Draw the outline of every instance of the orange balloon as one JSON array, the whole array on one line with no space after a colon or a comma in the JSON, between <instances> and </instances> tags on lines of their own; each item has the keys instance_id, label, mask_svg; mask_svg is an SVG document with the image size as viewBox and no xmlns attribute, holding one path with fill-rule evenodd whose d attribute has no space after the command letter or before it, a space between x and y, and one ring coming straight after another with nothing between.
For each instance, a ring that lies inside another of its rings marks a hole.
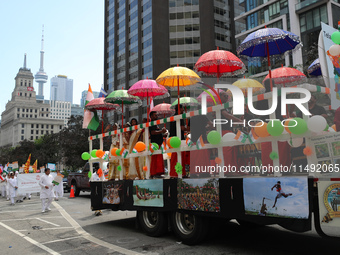
<instances>
[{"instance_id":1,"label":"orange balloon","mask_svg":"<svg viewBox=\"0 0 340 255\"><path fill-rule=\"evenodd\" d=\"M260 137L265 137L269 136L269 134L267 130L267 123L263 123L263 124L261 127L262 122L260 122L256 124L254 128L255 133Z\"/></svg>"},{"instance_id":2,"label":"orange balloon","mask_svg":"<svg viewBox=\"0 0 340 255\"><path fill-rule=\"evenodd\" d=\"M217 164L221 164L222 160L221 158L217 157L215 159L215 163Z\"/></svg>"},{"instance_id":3,"label":"orange balloon","mask_svg":"<svg viewBox=\"0 0 340 255\"><path fill-rule=\"evenodd\" d=\"M111 155L116 156L117 156L116 151L119 149L117 148L112 148L111 151Z\"/></svg>"},{"instance_id":4,"label":"orange balloon","mask_svg":"<svg viewBox=\"0 0 340 255\"><path fill-rule=\"evenodd\" d=\"M172 148L170 144L170 141L172 137L169 137L166 142L169 148Z\"/></svg>"},{"instance_id":5,"label":"orange balloon","mask_svg":"<svg viewBox=\"0 0 340 255\"><path fill-rule=\"evenodd\" d=\"M334 124L330 127L333 128L336 132L337 130L336 129L336 125Z\"/></svg>"},{"instance_id":6,"label":"orange balloon","mask_svg":"<svg viewBox=\"0 0 340 255\"><path fill-rule=\"evenodd\" d=\"M99 150L96 151L96 155L98 158L102 158L105 154L105 152L104 151L99 149Z\"/></svg>"},{"instance_id":7,"label":"orange balloon","mask_svg":"<svg viewBox=\"0 0 340 255\"><path fill-rule=\"evenodd\" d=\"M146 147L145 143L144 143L140 141L138 142L137 142L134 148L139 152L141 152L145 150L146 148Z\"/></svg>"},{"instance_id":8,"label":"orange balloon","mask_svg":"<svg viewBox=\"0 0 340 255\"><path fill-rule=\"evenodd\" d=\"M291 134L291 131L289 129L289 121L293 118L291 118L287 119L284 123L284 126L286 127L284 127L287 132Z\"/></svg>"},{"instance_id":9,"label":"orange balloon","mask_svg":"<svg viewBox=\"0 0 340 255\"><path fill-rule=\"evenodd\" d=\"M172 153L167 153L168 157L171 157Z\"/></svg>"},{"instance_id":10,"label":"orange balloon","mask_svg":"<svg viewBox=\"0 0 340 255\"><path fill-rule=\"evenodd\" d=\"M103 174L103 172L101 168L100 167L97 171L98 177L101 177Z\"/></svg>"},{"instance_id":11,"label":"orange balloon","mask_svg":"<svg viewBox=\"0 0 340 255\"><path fill-rule=\"evenodd\" d=\"M147 166L144 166L143 168L143 172L144 170L146 173L147 169Z\"/></svg>"}]
</instances>

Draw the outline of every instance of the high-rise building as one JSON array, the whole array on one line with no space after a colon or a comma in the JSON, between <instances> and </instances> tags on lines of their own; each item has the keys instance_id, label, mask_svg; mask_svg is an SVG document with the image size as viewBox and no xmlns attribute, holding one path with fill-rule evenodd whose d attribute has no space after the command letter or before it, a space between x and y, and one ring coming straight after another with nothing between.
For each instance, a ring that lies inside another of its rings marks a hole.
<instances>
[{"instance_id":1,"label":"high-rise building","mask_svg":"<svg viewBox=\"0 0 340 255\"><path fill-rule=\"evenodd\" d=\"M26 67L26 53L25 55L23 67L19 69L19 71L15 78L15 86L13 91L11 100L6 105L6 109L1 113L0 147L7 146L14 146L25 139L33 141L46 134L57 133L63 128L64 124L63 120L50 119L50 105L45 103L42 100L36 101L36 93L33 86L34 77L30 69Z\"/></svg>"},{"instance_id":2,"label":"high-rise building","mask_svg":"<svg viewBox=\"0 0 340 255\"><path fill-rule=\"evenodd\" d=\"M67 127L67 124L69 119L71 115L71 102L61 101L45 100L45 103L48 103L50 106L50 118L52 119L56 119L63 120L64 122L64 126Z\"/></svg>"},{"instance_id":3,"label":"high-rise building","mask_svg":"<svg viewBox=\"0 0 340 255\"><path fill-rule=\"evenodd\" d=\"M283 62L286 66L307 67L310 63L307 62L307 52L311 50L313 46L317 46L319 34L321 30L321 21L331 26L337 27L337 23L340 15L340 6L339 1L322 0L324 1L294 0L260 1L248 0L241 0L234 4L242 12L235 16L236 38L240 44L249 33L265 27L277 27L285 30L290 31L299 36L303 45L303 49L297 51L290 57L286 57ZM251 74L261 73L267 70L266 65L261 65L255 61L248 63L248 71ZM277 62L278 66L281 64Z\"/></svg>"},{"instance_id":4,"label":"high-rise building","mask_svg":"<svg viewBox=\"0 0 340 255\"><path fill-rule=\"evenodd\" d=\"M234 2L225 0L139 0L129 0L125 1L119 0L106 0L105 5L105 23L104 86L105 90L110 92L122 88L127 89L140 79L150 78L156 79L160 73L172 66L185 66L192 69L199 57L205 52L219 48L235 52L234 7ZM146 117L146 107L126 113L126 118L137 117Z\"/></svg>"},{"instance_id":5,"label":"high-rise building","mask_svg":"<svg viewBox=\"0 0 340 255\"><path fill-rule=\"evenodd\" d=\"M44 71L44 29L43 27L42 36L41 44L40 59L40 67L38 72L36 73L35 78L36 82L39 84L38 91L37 99L43 100L44 98L43 87L46 82L47 82L48 78L47 74Z\"/></svg>"},{"instance_id":6,"label":"high-rise building","mask_svg":"<svg viewBox=\"0 0 340 255\"><path fill-rule=\"evenodd\" d=\"M50 98L53 101L59 101L70 102L72 105L73 99L73 81L72 79L68 79L67 76L63 75L59 75L52 78L51 79Z\"/></svg>"}]
</instances>

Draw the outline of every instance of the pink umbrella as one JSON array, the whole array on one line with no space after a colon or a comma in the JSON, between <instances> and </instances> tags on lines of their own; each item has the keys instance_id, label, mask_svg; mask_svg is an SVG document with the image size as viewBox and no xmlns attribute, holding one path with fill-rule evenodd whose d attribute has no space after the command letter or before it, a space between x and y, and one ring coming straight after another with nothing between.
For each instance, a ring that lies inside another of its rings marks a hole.
<instances>
[{"instance_id":1,"label":"pink umbrella","mask_svg":"<svg viewBox=\"0 0 340 255\"><path fill-rule=\"evenodd\" d=\"M197 99L201 104L202 97L204 94L207 96L206 100L207 98L207 103L212 104L216 104L216 102L219 102L219 99L217 95L210 89L208 89L208 90L201 93L197 98ZM215 89L218 94L222 92L223 91L225 90L219 89ZM213 97L210 96L212 95Z\"/></svg>"},{"instance_id":2,"label":"pink umbrella","mask_svg":"<svg viewBox=\"0 0 340 255\"><path fill-rule=\"evenodd\" d=\"M155 80L148 79L144 79L137 82L132 86L130 88L127 93L134 96L138 96L141 100L146 99L147 99L148 110L147 111L147 117L149 121L149 99L154 98L158 99L168 97L169 95L168 91L164 86L157 84Z\"/></svg>"},{"instance_id":3,"label":"pink umbrella","mask_svg":"<svg viewBox=\"0 0 340 255\"><path fill-rule=\"evenodd\" d=\"M96 98L90 101L85 107L85 109L90 110L101 110L102 112L102 134L103 132L103 119L104 111L113 110L114 110L117 112L121 112L121 109L119 105L117 104L108 103L104 101L105 99L105 97L99 97L101 98Z\"/></svg>"},{"instance_id":4,"label":"pink umbrella","mask_svg":"<svg viewBox=\"0 0 340 255\"><path fill-rule=\"evenodd\" d=\"M152 108L151 111L156 111L157 113L157 115L162 116L164 118L169 117L175 114L175 110L169 107L171 107L171 104L163 103L161 103Z\"/></svg>"}]
</instances>

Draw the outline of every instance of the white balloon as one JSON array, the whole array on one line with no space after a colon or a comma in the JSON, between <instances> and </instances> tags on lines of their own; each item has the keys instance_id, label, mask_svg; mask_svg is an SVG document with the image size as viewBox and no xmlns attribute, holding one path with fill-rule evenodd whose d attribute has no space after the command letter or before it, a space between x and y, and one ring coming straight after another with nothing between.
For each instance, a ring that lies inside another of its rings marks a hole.
<instances>
[{"instance_id":1,"label":"white balloon","mask_svg":"<svg viewBox=\"0 0 340 255\"><path fill-rule=\"evenodd\" d=\"M327 122L326 120L323 116L317 115L310 118L307 123L308 129L313 132L317 132L316 133L323 131L327 126Z\"/></svg>"},{"instance_id":2,"label":"white balloon","mask_svg":"<svg viewBox=\"0 0 340 255\"><path fill-rule=\"evenodd\" d=\"M303 142L303 138L292 138L294 139L290 139L289 138L288 143L291 147L299 147L301 146Z\"/></svg>"},{"instance_id":3,"label":"white balloon","mask_svg":"<svg viewBox=\"0 0 340 255\"><path fill-rule=\"evenodd\" d=\"M229 132L231 133L227 133L222 137L222 141L225 142L231 141L235 141L235 139L234 139L236 135L236 134Z\"/></svg>"},{"instance_id":4,"label":"white balloon","mask_svg":"<svg viewBox=\"0 0 340 255\"><path fill-rule=\"evenodd\" d=\"M336 45L332 45L329 49L329 53L333 56L337 56L340 55L340 45L334 44Z\"/></svg>"}]
</instances>

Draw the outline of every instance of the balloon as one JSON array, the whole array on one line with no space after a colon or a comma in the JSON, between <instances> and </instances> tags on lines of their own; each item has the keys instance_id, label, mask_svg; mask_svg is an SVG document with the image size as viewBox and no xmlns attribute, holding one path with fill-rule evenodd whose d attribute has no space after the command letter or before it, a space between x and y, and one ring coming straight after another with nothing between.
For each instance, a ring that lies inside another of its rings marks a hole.
<instances>
[{"instance_id":1,"label":"balloon","mask_svg":"<svg viewBox=\"0 0 340 255\"><path fill-rule=\"evenodd\" d=\"M213 145L219 144L221 140L221 136L219 132L216 131L212 131L208 133L207 138L208 142Z\"/></svg>"},{"instance_id":2,"label":"balloon","mask_svg":"<svg viewBox=\"0 0 340 255\"><path fill-rule=\"evenodd\" d=\"M331 40L336 44L340 44L340 32L338 31L334 31L336 32L333 32L331 36Z\"/></svg>"},{"instance_id":3,"label":"balloon","mask_svg":"<svg viewBox=\"0 0 340 255\"><path fill-rule=\"evenodd\" d=\"M155 148L155 150L158 150L159 149L159 145L156 143L152 143L152 144Z\"/></svg>"},{"instance_id":4,"label":"balloon","mask_svg":"<svg viewBox=\"0 0 340 255\"><path fill-rule=\"evenodd\" d=\"M288 140L288 144L292 147L299 147L301 146L303 142L303 138L295 138Z\"/></svg>"},{"instance_id":5,"label":"balloon","mask_svg":"<svg viewBox=\"0 0 340 255\"><path fill-rule=\"evenodd\" d=\"M217 157L215 159L215 163L217 164L221 164L222 160L221 158Z\"/></svg>"},{"instance_id":6,"label":"balloon","mask_svg":"<svg viewBox=\"0 0 340 255\"><path fill-rule=\"evenodd\" d=\"M146 167L148 166L143 166L143 171L145 171L146 172L148 168Z\"/></svg>"},{"instance_id":7,"label":"balloon","mask_svg":"<svg viewBox=\"0 0 340 255\"><path fill-rule=\"evenodd\" d=\"M294 134L300 135L301 134L305 133L308 129L306 121L300 118L297 117L292 119L295 120L297 124L297 125L293 127L294 126L289 127L289 130Z\"/></svg>"},{"instance_id":8,"label":"balloon","mask_svg":"<svg viewBox=\"0 0 340 255\"><path fill-rule=\"evenodd\" d=\"M91 157L91 155L87 152L83 152L81 156L83 160L89 160Z\"/></svg>"},{"instance_id":9,"label":"balloon","mask_svg":"<svg viewBox=\"0 0 340 255\"><path fill-rule=\"evenodd\" d=\"M327 122L325 118L323 116L319 115L314 115L316 116L312 116L307 122L307 126L310 131L315 132L317 133L322 131L326 128L327 124Z\"/></svg>"},{"instance_id":10,"label":"balloon","mask_svg":"<svg viewBox=\"0 0 340 255\"><path fill-rule=\"evenodd\" d=\"M303 154L307 156L313 155L312 154L313 152L311 148L307 146L307 148L306 146L303 150Z\"/></svg>"},{"instance_id":11,"label":"balloon","mask_svg":"<svg viewBox=\"0 0 340 255\"><path fill-rule=\"evenodd\" d=\"M272 151L269 156L271 158L269 159L275 160L273 159L278 159L279 157L277 152L273 151Z\"/></svg>"},{"instance_id":12,"label":"balloon","mask_svg":"<svg viewBox=\"0 0 340 255\"><path fill-rule=\"evenodd\" d=\"M96 151L98 150L95 149L91 151L91 156L94 158L96 158Z\"/></svg>"},{"instance_id":13,"label":"balloon","mask_svg":"<svg viewBox=\"0 0 340 255\"><path fill-rule=\"evenodd\" d=\"M269 136L269 134L267 130L267 123L264 123L260 122L255 125L254 130L257 135L257 136L261 137L265 137Z\"/></svg>"},{"instance_id":14,"label":"balloon","mask_svg":"<svg viewBox=\"0 0 340 255\"><path fill-rule=\"evenodd\" d=\"M121 153L121 149L117 149L116 151L116 155L119 156L121 156L120 151Z\"/></svg>"},{"instance_id":15,"label":"balloon","mask_svg":"<svg viewBox=\"0 0 340 255\"><path fill-rule=\"evenodd\" d=\"M88 173L88 178L90 179L92 176L92 174L90 170Z\"/></svg>"},{"instance_id":16,"label":"balloon","mask_svg":"<svg viewBox=\"0 0 340 255\"><path fill-rule=\"evenodd\" d=\"M96 151L96 155L98 158L102 158L104 156L105 152L104 151L99 149L99 150Z\"/></svg>"},{"instance_id":17,"label":"balloon","mask_svg":"<svg viewBox=\"0 0 340 255\"><path fill-rule=\"evenodd\" d=\"M334 56L338 56L340 53L340 45L336 44L337 45L332 45L329 49L329 51L330 55Z\"/></svg>"},{"instance_id":18,"label":"balloon","mask_svg":"<svg viewBox=\"0 0 340 255\"><path fill-rule=\"evenodd\" d=\"M227 134L223 135L222 140L224 142L234 141L236 139L234 139L236 135L237 134L235 134L231 132L228 132L230 133L225 133Z\"/></svg>"},{"instance_id":19,"label":"balloon","mask_svg":"<svg viewBox=\"0 0 340 255\"><path fill-rule=\"evenodd\" d=\"M166 141L167 146L170 148L172 148L170 142L172 138L173 137L169 137Z\"/></svg>"},{"instance_id":20,"label":"balloon","mask_svg":"<svg viewBox=\"0 0 340 255\"><path fill-rule=\"evenodd\" d=\"M330 127L335 131L337 131L336 128L336 124L334 124Z\"/></svg>"},{"instance_id":21,"label":"balloon","mask_svg":"<svg viewBox=\"0 0 340 255\"><path fill-rule=\"evenodd\" d=\"M277 120L272 120L268 123L267 128L267 130L270 135L275 136L280 136L282 133L284 129L284 128L281 123L281 121Z\"/></svg>"},{"instance_id":22,"label":"balloon","mask_svg":"<svg viewBox=\"0 0 340 255\"><path fill-rule=\"evenodd\" d=\"M119 166L117 166L117 170L120 171L122 170L122 168L119 164Z\"/></svg>"},{"instance_id":23,"label":"balloon","mask_svg":"<svg viewBox=\"0 0 340 255\"><path fill-rule=\"evenodd\" d=\"M117 156L116 153L116 151L119 149L117 148L112 148L111 151L111 155L116 156Z\"/></svg>"},{"instance_id":24,"label":"balloon","mask_svg":"<svg viewBox=\"0 0 340 255\"><path fill-rule=\"evenodd\" d=\"M170 142L170 146L173 148L179 148L181 145L181 141L179 137L175 136L173 137L171 137Z\"/></svg>"},{"instance_id":25,"label":"balloon","mask_svg":"<svg viewBox=\"0 0 340 255\"><path fill-rule=\"evenodd\" d=\"M101 177L103 174L103 172L101 168L100 167L97 171L98 177Z\"/></svg>"},{"instance_id":26,"label":"balloon","mask_svg":"<svg viewBox=\"0 0 340 255\"><path fill-rule=\"evenodd\" d=\"M329 127L328 123L326 127L323 131L328 131Z\"/></svg>"},{"instance_id":27,"label":"balloon","mask_svg":"<svg viewBox=\"0 0 340 255\"><path fill-rule=\"evenodd\" d=\"M292 121L292 118L288 118L290 119L286 119L284 123L283 121L285 131L290 134L291 134L291 130L290 132L289 127L291 125L294 125L295 122L293 121L290 125L289 123L291 119Z\"/></svg>"},{"instance_id":28,"label":"balloon","mask_svg":"<svg viewBox=\"0 0 340 255\"><path fill-rule=\"evenodd\" d=\"M171 158L172 153L167 153L168 157Z\"/></svg>"},{"instance_id":29,"label":"balloon","mask_svg":"<svg viewBox=\"0 0 340 255\"><path fill-rule=\"evenodd\" d=\"M141 152L145 150L146 148L146 147L145 143L144 143L140 141L138 142L137 142L134 148L139 152Z\"/></svg>"}]
</instances>

